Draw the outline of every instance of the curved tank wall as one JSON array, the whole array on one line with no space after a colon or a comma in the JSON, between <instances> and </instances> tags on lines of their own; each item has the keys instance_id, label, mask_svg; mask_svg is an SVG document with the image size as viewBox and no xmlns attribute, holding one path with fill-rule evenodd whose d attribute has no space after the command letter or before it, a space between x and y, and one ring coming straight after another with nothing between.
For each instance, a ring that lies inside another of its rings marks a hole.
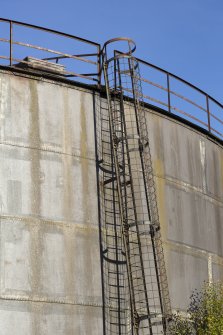
<instances>
[{"instance_id":1,"label":"curved tank wall","mask_svg":"<svg viewBox=\"0 0 223 335\"><path fill-rule=\"evenodd\" d=\"M1 223L0 250L0 335L10 335L93 334L102 334L102 311L100 271L100 258L98 238L98 219L93 118L93 104L92 93L77 88L73 89L65 85L20 76L1 71L0 76L0 155L1 159L0 178Z\"/></svg>"},{"instance_id":2,"label":"curved tank wall","mask_svg":"<svg viewBox=\"0 0 223 335\"><path fill-rule=\"evenodd\" d=\"M223 279L223 147L198 131L169 117L148 110L147 117L153 160L154 172L156 180L159 212L165 249L172 308L177 309L186 309L192 290L200 288L204 281L215 281Z\"/></svg>"},{"instance_id":3,"label":"curved tank wall","mask_svg":"<svg viewBox=\"0 0 223 335\"><path fill-rule=\"evenodd\" d=\"M0 74L0 155L1 159L0 178L1 231L0 240L0 335L77 334L96 335L103 333L101 276L96 167L95 159L94 98L94 91L60 82L2 70ZM223 148L205 135L186 125L153 110L148 110L147 116L162 231L167 265L172 307L176 309L185 309L192 289L199 288L203 281L223 278L223 224Z\"/></svg>"}]
</instances>

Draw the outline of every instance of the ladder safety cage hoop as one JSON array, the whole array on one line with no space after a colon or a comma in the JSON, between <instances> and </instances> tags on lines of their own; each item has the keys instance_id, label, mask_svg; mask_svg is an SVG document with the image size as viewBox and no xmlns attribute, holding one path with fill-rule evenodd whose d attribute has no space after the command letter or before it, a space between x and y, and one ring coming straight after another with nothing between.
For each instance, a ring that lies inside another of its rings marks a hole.
<instances>
[{"instance_id":1,"label":"ladder safety cage hoop","mask_svg":"<svg viewBox=\"0 0 223 335\"><path fill-rule=\"evenodd\" d=\"M109 246L106 250L106 260L110 265L116 263L115 271L110 275L114 277L110 281L108 270L108 292L115 286L115 294L118 302L113 309L108 310L107 317L108 328L111 334L127 334L140 335L148 334L153 335L167 334L168 323L171 313L169 294L160 229L158 210L150 150L147 123L143 106L143 98L138 61L132 54L136 48L135 44L130 38L115 38L105 43L102 49L102 62L107 99L107 129L111 134L104 133L107 137L106 148L110 147L110 158L104 171L109 170L110 174L104 182L104 194L108 193L109 186L113 195L109 203L104 201L105 211L112 213L111 209L116 210L113 217L116 231L113 235L113 249L117 249L114 259L109 260ZM108 45L117 42L127 42L128 50L124 52L115 50L109 59L108 54ZM126 272L127 279L125 285L120 285L120 276ZM122 300L129 300L126 304L121 301L120 289L126 285ZM114 303L114 296L107 293L109 303ZM130 317L130 323L126 318L126 312L121 308L121 304ZM107 218L105 214L104 218L106 231L108 226ZM109 157L108 152L105 157Z\"/></svg>"}]
</instances>

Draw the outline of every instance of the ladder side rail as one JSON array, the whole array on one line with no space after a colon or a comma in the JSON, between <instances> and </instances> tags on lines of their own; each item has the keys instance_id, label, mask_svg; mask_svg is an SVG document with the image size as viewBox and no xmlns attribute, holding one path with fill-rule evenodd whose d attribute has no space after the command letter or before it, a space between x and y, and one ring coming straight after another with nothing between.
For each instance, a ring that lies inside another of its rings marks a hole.
<instances>
[{"instance_id":1,"label":"ladder side rail","mask_svg":"<svg viewBox=\"0 0 223 335\"><path fill-rule=\"evenodd\" d=\"M154 238L152 241L153 247L154 261L155 265L156 277L157 279L155 280L159 283L157 283L158 285L158 298L160 302L161 315L163 316L162 309L162 307L160 299L160 294L159 279L157 275L157 263L156 254L154 254ZM128 72L125 68L124 71L121 72L124 73L122 74L127 75ZM165 324L163 324L163 328L165 329ZM135 97L133 94L133 98ZM121 85L120 85L121 87L123 86ZM123 123L126 124L126 122ZM140 154L140 149L139 152ZM118 71L120 72L122 71ZM152 282L151 283L152 285ZM154 326L155 328L155 325Z\"/></svg>"},{"instance_id":2,"label":"ladder side rail","mask_svg":"<svg viewBox=\"0 0 223 335\"><path fill-rule=\"evenodd\" d=\"M109 83L107 69L107 64L106 61L103 65L104 74L105 80L106 91L108 100L109 118L109 120L111 127L112 142L115 143L114 134L115 134L114 129L114 127L111 120L112 111L111 100L111 96L109 90ZM131 266L129 261L129 257L126 257L127 268L129 287L130 298L131 304L131 308L134 304L135 306L134 295L132 288L133 287L132 280L130 275L131 271ZM122 222L122 231L124 246L126 254L127 255L129 251L127 245L126 240L124 236L123 223L124 225L123 220ZM122 210L123 212L123 207L120 203L119 205L120 213L120 217L122 221L123 219L123 215ZM120 182L118 183L117 184L117 190L119 199L121 199L120 187L119 186ZM116 174L117 180L121 181L120 180L120 176L119 169L116 169ZM133 325L133 329L135 329L134 319L133 314L134 313L132 309L132 307L131 309L132 321ZM116 155L114 155L114 160L116 168L117 168L118 164Z\"/></svg>"},{"instance_id":3,"label":"ladder side rail","mask_svg":"<svg viewBox=\"0 0 223 335\"><path fill-rule=\"evenodd\" d=\"M117 262L116 266L117 278L118 287L117 287L118 305L118 311L119 329L119 334L122 334L122 329L123 321L121 317L121 302L120 283L119 266ZM114 218L115 234L115 245L119 245L118 241L117 222L116 218ZM113 179L112 183L113 195L113 200L114 208L116 207L115 200L115 193L114 191L117 186L116 187L116 183ZM113 148L112 145L112 140L111 142L111 154L112 166L114 170ZM116 247L116 260L119 261L118 247L117 249ZM120 231L119 234L121 233Z\"/></svg>"},{"instance_id":4,"label":"ladder side rail","mask_svg":"<svg viewBox=\"0 0 223 335\"><path fill-rule=\"evenodd\" d=\"M115 293L115 297L109 295L110 301L117 298L116 311L110 310L110 317L115 317L118 323L122 321L122 286L119 287L121 271L119 260L123 259L122 249L118 249L120 244L119 232L121 233L125 256L131 312L131 322L132 326L130 330L132 335L154 335L167 334L167 317L171 313L167 277L160 231L160 225L155 185L146 119L143 104L142 85L137 60L132 56L132 51L123 54L116 56L116 50L112 59L108 59L106 48L103 56L103 66L108 107L108 117L111 145L111 163L114 174L104 184L104 189L110 192L107 183L111 183L113 191L110 199L113 204L106 203L110 209L107 213L106 222L114 225L112 235L107 235L108 241L112 246L108 254L118 263L112 265L114 272L115 289L113 289L112 281L108 281L111 291ZM110 329L116 334L121 332L123 328L115 323ZM112 220L110 216L112 208L116 217ZM127 92L128 102L124 96L124 92ZM105 43L105 48L112 40ZM113 39L116 41L121 39Z\"/></svg>"},{"instance_id":5,"label":"ladder side rail","mask_svg":"<svg viewBox=\"0 0 223 335\"><path fill-rule=\"evenodd\" d=\"M152 213L151 213L155 227L155 233L153 238L154 250L157 251L154 255L157 254L157 263L159 271L159 283L162 287L162 296L164 317L169 318L171 314L170 298L169 296L168 283L165 264L164 258L164 254L162 244L160 231L159 230L160 226L157 202L155 185L152 166L152 162L150 148L149 143L148 130L146 121L145 112L142 105L143 101L143 97L141 84L140 77L139 66L136 67L132 66L132 70L133 86L138 86L140 90L136 90L136 101L138 108L137 107L139 118L138 116L140 126L139 128L145 133L142 133L142 137L148 141L148 145L143 148L146 149L142 151L142 155L145 175L147 181L146 184L147 191L149 194L148 198L153 199L153 203L151 207ZM135 73L137 68L139 73ZM158 229L156 231L156 224ZM167 319L164 323L166 324Z\"/></svg>"},{"instance_id":6,"label":"ladder side rail","mask_svg":"<svg viewBox=\"0 0 223 335\"><path fill-rule=\"evenodd\" d=\"M130 298L131 304L131 310L133 325L133 329L136 329L135 321L134 317L135 305L135 296L133 287L132 279L130 275L131 271L131 262L129 262L130 256L129 258L130 250L129 245L128 236L125 229L126 223L124 219L128 212L128 208L126 202L126 198L122 196L122 190L121 183L122 185L121 177L124 179L123 183L127 182L125 178L126 174L126 168L124 160L122 154L121 159L122 157L121 163L117 154L117 149L114 144L114 155L116 162L116 172L119 177L117 179L117 188L118 192L120 213L122 225L122 234L125 247L126 256L128 267L127 267L129 287L132 294ZM113 136L113 143L115 143L117 139L116 133L119 132L119 127L123 128L122 115L120 112L120 99L116 99L116 94L113 99L113 104L114 114L111 107L110 119L113 130L112 132ZM120 164L124 172L121 173L120 168ZM124 151L124 145L122 145L122 151ZM117 85L115 85L116 89L117 91Z\"/></svg>"},{"instance_id":7,"label":"ladder side rail","mask_svg":"<svg viewBox=\"0 0 223 335\"><path fill-rule=\"evenodd\" d=\"M116 246L115 251L116 255L114 261L116 260L116 279L111 278L114 282L113 286L117 286L117 299L118 305L117 307L113 306L113 302L110 296L111 294L109 286L109 275L105 276L108 278L106 293L108 302L108 306L105 308L111 310L107 314L106 320L109 321L110 325L108 329L109 334L111 331L111 327L115 327L113 319L117 319L117 324L118 330L120 334L126 334L123 332L121 332L121 327L123 330L123 325L124 321L121 317L121 313L124 314L124 306L121 306L121 296L120 287L124 284L120 283L119 273L120 269L118 250L120 250L120 246L118 245L117 232L117 210L115 207L115 203L114 199L115 195L114 179L112 183L112 187L105 185L104 181L109 178L109 174L107 171L108 169L111 174L114 169L112 161L112 151L111 154L111 162L106 162L107 166L110 165L106 172L102 172L101 181L101 185L104 185L101 199L105 202L101 206L104 210L104 229L105 234L104 241L109 253L109 248L113 247L106 242L107 238L111 238L112 231L111 227L107 227L107 225L111 220L106 213L108 209L107 206L108 200L103 199L103 194L106 199L109 193L109 188L113 189L112 190L112 198L110 204L114 208L109 208L109 211L114 212L114 225L113 223L114 231L114 245ZM101 152L102 160L103 162L104 156L108 159L108 152L108 148L107 142L105 149L102 143ZM102 114L101 123L102 121L101 131L107 133L105 116ZM105 271L109 271L110 267L115 266L106 261L106 257L103 257ZM112 144L109 139L108 143ZM109 138L110 136L110 130L109 132ZM112 322L113 326L110 326Z\"/></svg>"},{"instance_id":8,"label":"ladder side rail","mask_svg":"<svg viewBox=\"0 0 223 335\"><path fill-rule=\"evenodd\" d=\"M123 197L121 193L122 192L121 181L118 177L118 179L120 182L118 184L120 192L121 197L120 195L121 210L123 214L123 209L124 208L126 208L123 205ZM129 249L130 243L128 243L128 241L126 232L125 230L123 235L125 238L125 242L127 242L127 253L131 252L130 251ZM136 321L134 317L134 319L135 329L138 329L138 325L135 322ZM117 115L114 115L114 119L111 121L117 120ZM119 163L118 161L117 167L117 171L119 171ZM133 295L135 296L134 291L134 286L132 286ZM115 129L114 130L114 139L116 138ZM112 122L113 127L115 123L116 122ZM124 228L125 220L122 221L124 222L123 226ZM113 113L111 113L111 118L113 115ZM131 267L131 262L129 262L129 263ZM125 217L122 215L123 219ZM128 259L131 259L129 256ZM117 158L116 154L115 157ZM131 282L133 282L132 281L130 278ZM123 122L120 123L123 124ZM119 173L118 173L119 175L121 174ZM131 273L130 271L129 274ZM131 276L129 277L131 278ZM135 308L134 310L136 310ZM135 297L134 298L135 300Z\"/></svg>"},{"instance_id":9,"label":"ladder side rail","mask_svg":"<svg viewBox=\"0 0 223 335\"><path fill-rule=\"evenodd\" d=\"M103 334L106 335L106 308L105 306L106 302L105 291L105 282L107 274L105 270L104 262L103 257L103 243L104 238L103 234L104 224L104 214L103 201L101 189L100 184L101 186L102 173L100 170L100 162L102 154L102 112L101 99L99 95L95 95L95 109L96 113L95 113L96 141L97 145L96 150L96 155L97 177L97 187L99 194L98 204L99 212L99 236L100 250L101 272L102 297L102 301L103 307L102 305L103 325Z\"/></svg>"},{"instance_id":10,"label":"ladder side rail","mask_svg":"<svg viewBox=\"0 0 223 335\"><path fill-rule=\"evenodd\" d=\"M107 225L108 223L107 210L107 202L110 196L109 192L110 191L106 189L106 186L103 187L102 196L103 204L102 208L104 209L104 228L103 226L104 234L104 247L102 251L103 253L103 261L105 269L106 272L112 271L110 269L111 264L106 261L104 255L106 249L107 251L110 246L109 245L108 229ZM110 331L110 321L111 323L110 316L111 301L110 297L109 280L109 276L106 274L105 278L106 278L105 288L106 302L106 307L105 305L106 313L106 329L109 335ZM106 156L106 161L108 158L108 150L107 143L104 143L105 139L106 141L106 122L103 115L102 128L102 162ZM107 173L106 172L102 172L102 180L101 185L104 185L104 181L105 181L107 177ZM109 162L106 162L106 168L108 164L108 163ZM103 127L104 124L105 128L105 130ZM105 133L105 134L103 134L103 130Z\"/></svg>"},{"instance_id":11,"label":"ladder side rail","mask_svg":"<svg viewBox=\"0 0 223 335\"><path fill-rule=\"evenodd\" d=\"M123 216L122 221L122 230L123 240L125 241L125 245L127 249L126 254L129 260L130 251L129 244L129 238L128 234L126 230L126 226L127 222L125 221L128 215L128 196L126 190L126 188L124 188L124 197L122 197L122 201L119 200L119 203L122 207ZM118 154L117 152L117 148L115 149L114 147L114 152L116 152L117 159L119 168L119 175L122 175L124 185L126 182L126 175L125 152L125 147L123 139L121 142L121 162L119 162ZM121 127L121 136L123 136L124 131L124 127L122 117L122 112L120 99L114 98L118 106L119 104L119 110L115 112L119 114L119 119L116 114L116 116L119 121L120 125L115 124L115 122L113 122L114 128L114 133L115 135L115 128L117 127ZM119 77L117 77L117 62L114 58L114 71L115 91L116 93L119 86L120 89ZM135 297L134 300L130 299L131 309L131 319L134 320L135 302ZM132 292L132 296L134 297L133 283L130 275L128 275L128 282ZM135 331L135 321L133 321L133 324L132 331ZM129 270L131 265L129 261ZM119 181L119 186L121 183L121 181ZM117 79L118 81L118 86L117 84ZM116 145L118 146L118 141Z\"/></svg>"},{"instance_id":12,"label":"ladder side rail","mask_svg":"<svg viewBox=\"0 0 223 335\"><path fill-rule=\"evenodd\" d=\"M139 108L139 103L137 95L138 89L137 91L137 87L135 84L135 70L139 65L135 63L135 59L131 57L128 60L131 75L132 93L134 98L133 102L134 102L135 115L138 135L139 135L139 141L141 142L140 126L139 122L139 118L138 114L141 112L141 108ZM155 269L157 280L157 284L158 288L159 296L161 311L162 315L164 314L164 310L162 296L160 280L160 277L158 267L158 262L156 254L156 248L154 238L156 232L151 224L150 227L150 233L151 239L154 258ZM139 149L140 158L142 169L144 186L147 206L149 219L152 224L151 212L149 202L148 187L147 185L146 172L150 171L145 167L143 154L143 147L140 151ZM163 320L163 325L165 329L165 320ZM140 142L139 145L141 144Z\"/></svg>"},{"instance_id":13,"label":"ladder side rail","mask_svg":"<svg viewBox=\"0 0 223 335\"><path fill-rule=\"evenodd\" d=\"M126 140L126 151L128 164L130 175L130 181L132 196L132 198L134 209L135 218L136 230L138 245L140 261L144 290L148 320L150 332L150 334L153 334L151 320L149 316L150 316L150 309L148 301L147 287L145 277L144 266L143 262L142 253L141 242L139 233L138 220L137 208L134 193L135 195L134 189L132 173L131 168L131 160L129 155L128 140L128 135L125 117L125 109L123 97L122 82L121 72L120 65L120 58L117 58L118 67L118 71L120 88L120 101L121 107L120 111L122 111L122 116L124 131L125 136ZM137 309L136 312L137 314Z\"/></svg>"},{"instance_id":14,"label":"ladder side rail","mask_svg":"<svg viewBox=\"0 0 223 335\"><path fill-rule=\"evenodd\" d=\"M122 235L126 249L127 247L126 254L129 261L130 248L129 247L129 237L126 230L126 224L127 224L126 220L128 213L128 197L125 186L123 189L120 187L121 183L121 180L119 180L119 186L123 193L124 190L124 196L122 196L122 200L120 199L119 198L119 203L122 208L123 217L122 220ZM121 148L122 156L121 154L122 159L120 163L119 158L117 154L117 148L113 150L115 150L116 155L119 168L119 174L123 179L122 184L126 184L127 180L126 179L126 173L125 154L125 150L124 141L121 141ZM129 288L130 286L133 293L134 300L130 299L132 320L134 320L135 300L133 289L133 284L131 276L128 273L128 278ZM119 115L119 119L121 128L121 133L123 134L124 129L123 128L122 116L121 111L120 99L116 102L119 106L119 111L117 111ZM133 323L132 331L134 331L135 327L135 320ZM132 268L131 263L130 261L129 264L129 269ZM116 91L117 89L117 84L116 86ZM117 78L114 79L117 80Z\"/></svg>"}]
</instances>

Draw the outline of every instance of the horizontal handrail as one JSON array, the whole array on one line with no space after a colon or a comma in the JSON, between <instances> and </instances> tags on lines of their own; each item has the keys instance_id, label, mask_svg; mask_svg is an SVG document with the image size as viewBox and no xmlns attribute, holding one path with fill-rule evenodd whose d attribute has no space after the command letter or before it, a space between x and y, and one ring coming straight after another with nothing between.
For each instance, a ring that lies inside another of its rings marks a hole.
<instances>
[{"instance_id":1,"label":"horizontal handrail","mask_svg":"<svg viewBox=\"0 0 223 335\"><path fill-rule=\"evenodd\" d=\"M199 92L206 96L210 99L220 107L223 108L223 104L222 104L214 98L198 87L182 78L168 71L148 62L144 60L139 58L135 58L138 62L151 67L159 71L164 73L164 74L168 75L177 80L178 80L194 89Z\"/></svg>"},{"instance_id":2,"label":"horizontal handrail","mask_svg":"<svg viewBox=\"0 0 223 335\"><path fill-rule=\"evenodd\" d=\"M184 118L189 121L198 125L223 140L223 105L215 99L199 88L187 81L165 70L143 60L135 57L135 61L142 65L150 68L160 72L166 77L166 87L155 82L149 79L143 77L137 78L146 84L157 88L167 93L167 103L165 103L161 100L156 99L156 97L149 98L147 95L146 100L155 101L159 105L166 106L169 113L174 113ZM187 96L182 94L171 88L171 80L175 80L175 85L183 84L185 89L186 87L192 89L192 91L199 95L199 99L203 99L204 106L198 103ZM173 96L179 98L181 102L177 104L181 105L187 103L187 105L183 109L176 105L177 102L172 103ZM222 114L219 116L213 109L210 105L211 102L215 104L220 110ZM188 106L193 106L194 110L193 114L184 109L186 108L191 108ZM195 114L199 111L198 110L204 113L202 117ZM149 90L148 87L145 87L145 91Z\"/></svg>"},{"instance_id":3,"label":"horizontal handrail","mask_svg":"<svg viewBox=\"0 0 223 335\"><path fill-rule=\"evenodd\" d=\"M9 61L9 66L30 66L29 61L25 58L30 57L35 57L36 53L43 55L37 58L46 62L43 66L47 66L47 62L54 62L64 65L64 71L54 73L54 74L66 77L85 80L90 81L100 83L100 78L99 74L100 70L100 51L101 47L100 44L80 37L59 31L22 22L1 18L0 19L0 23L5 23L9 28L9 37L3 36L0 37L0 42L5 43L9 45L8 55L2 54L0 55L0 59ZM69 47L69 51L67 52L61 51L56 48L44 47L40 45L39 40L42 41L40 37L37 34L38 43L29 43L26 41L21 41L21 39L16 36L15 40L15 33L18 26L19 26L29 29L33 29L56 35L53 39L49 38L49 45L51 41L57 41L58 45L65 43L60 40L56 40L57 36L63 37L65 39L70 39L76 43ZM82 53L76 55L74 49L80 49L82 44L84 44ZM86 65L80 66L73 62L81 62L86 63ZM77 73L79 68L82 73ZM51 68L51 73L53 73L52 66ZM50 57L47 55L49 54L53 55ZM21 56L25 53L25 57ZM41 67L40 62L38 67Z\"/></svg>"},{"instance_id":4,"label":"horizontal handrail","mask_svg":"<svg viewBox=\"0 0 223 335\"><path fill-rule=\"evenodd\" d=\"M26 47L38 50L45 51L55 54L60 55L60 56L48 58L44 58L43 60L49 60L60 59L69 58L82 61L88 63L92 64L97 65L97 62L95 62L77 55L73 55L50 49L43 47L38 46L31 44L15 41L13 41L12 44ZM0 42L5 42L10 43L10 40L6 39L0 38ZM97 54L90 54L96 56ZM88 56L91 55L89 54L85 54Z\"/></svg>"},{"instance_id":5,"label":"horizontal handrail","mask_svg":"<svg viewBox=\"0 0 223 335\"><path fill-rule=\"evenodd\" d=\"M102 47L99 43L73 35L59 31L22 22L3 18L0 18L0 23L4 23L8 25L9 29L9 35L0 37L0 42L10 46L6 53L0 53L0 64L4 65L7 61L9 66L31 66L26 57L35 57L35 53L44 53L43 57L37 58L46 62L60 64L64 66L64 70L58 71L54 73L55 75L88 83L94 85L96 81L98 86L102 85L101 77L102 71L101 63L106 48L111 44L115 42L122 42L127 43L128 49L125 53L120 51L114 50L114 56L107 61L109 62L113 61L118 57L131 57L136 48L134 41L126 37L115 38L108 41ZM182 78L142 59L133 57L141 72L134 80L140 80L143 86L143 95L140 99L150 103L172 114L176 114L206 130L217 138L223 139L223 104L221 103L201 89ZM53 48L40 46L39 43L29 43L26 41L21 41L16 35L16 40L14 37L17 26L38 30L67 38L85 45L80 53L77 52L79 44L75 53L73 49L65 52ZM142 69L143 67L150 68L163 75L163 81L154 79ZM21 48L25 52L26 49L31 51L32 55L21 56ZM191 89L190 93L186 92L187 88ZM19 55L14 51L20 51ZM196 92L196 98L192 97ZM180 90L177 86L181 85ZM125 93L128 95L127 88Z\"/></svg>"},{"instance_id":6,"label":"horizontal handrail","mask_svg":"<svg viewBox=\"0 0 223 335\"><path fill-rule=\"evenodd\" d=\"M88 44L91 44L100 48L100 44L90 40L86 39L73 35L59 31L51 29L44 27L26 23L24 22L18 21L2 18L0 18L1 23L2 22L6 22L26 27L44 31L47 32L59 35L73 39L75 39Z\"/></svg>"}]
</instances>

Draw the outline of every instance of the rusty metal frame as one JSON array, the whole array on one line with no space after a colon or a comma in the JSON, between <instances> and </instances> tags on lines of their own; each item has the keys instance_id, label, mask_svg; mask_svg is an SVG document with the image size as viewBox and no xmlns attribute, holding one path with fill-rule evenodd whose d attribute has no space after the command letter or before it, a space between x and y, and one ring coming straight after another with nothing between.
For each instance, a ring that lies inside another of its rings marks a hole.
<instances>
[{"instance_id":1,"label":"rusty metal frame","mask_svg":"<svg viewBox=\"0 0 223 335\"><path fill-rule=\"evenodd\" d=\"M223 105L218 101L199 88L187 81L157 66L139 58L134 57L139 64L142 64L157 71L158 72L163 73L166 77L166 87L150 80L149 78L143 77L143 73L139 78L135 78L142 82L157 88L167 93L167 102L162 101L155 96L147 94L143 94L142 98L146 101L150 101L157 104L163 106L166 112L178 114L181 118L188 120L192 123L199 126L221 140L223 140L223 127L222 128L222 132L218 131L212 124L213 118L219 124L223 126L223 118L216 115L211 110L210 105L210 101L217 105L219 109L223 111ZM204 99L205 107L200 105L191 99L171 89L171 79L175 79L179 83L181 83L190 88L201 95ZM204 122L202 119L195 116L190 113L183 110L177 106L171 105L171 96L175 95L177 97L195 107L206 114L207 122ZM122 55L124 54L116 49L116 53ZM150 91L148 90L150 89L146 90L146 93Z\"/></svg>"},{"instance_id":2,"label":"rusty metal frame","mask_svg":"<svg viewBox=\"0 0 223 335\"><path fill-rule=\"evenodd\" d=\"M78 73L72 69L71 70L64 71L63 76L66 78L72 78L76 80L83 79L90 84L94 84L96 83L99 88L102 87L101 76L102 70L101 63L107 48L111 43L123 41L128 43L129 49L126 54L130 54L134 52L136 48L134 41L126 37L114 38L106 42L102 48L100 44L93 41L59 31L35 25L13 20L2 18L0 18L0 21L9 25L9 38L0 38L0 43L9 43L9 53L8 56L0 55L0 60L9 60L9 66L15 66L15 62L27 65L29 63L25 60L14 57L14 46L18 45L27 48L45 51L53 54L53 56L44 58L42 60L59 62L59 60L70 58L69 59L78 61L95 66L95 70L89 73L89 69L86 73ZM143 97L145 100L161 106L167 112L179 115L182 118L201 127L217 138L223 141L223 126L223 118L213 111L211 107L211 103L214 103L219 110L223 112L223 105L218 101L202 90L189 82L161 68L142 59L135 58L138 63L151 68L165 75L166 77L166 87L154 82L149 78L141 76L140 80L144 83L157 88L167 93L167 101L162 101L156 96L150 94L149 87L146 91ZM96 48L95 53L93 52L79 54L65 53L57 50L53 50L36 45L14 40L14 31L16 26L20 26L41 31L77 41ZM187 97L171 89L171 80L173 79L185 85L201 95L204 99L204 106L200 105L187 96ZM171 99L173 96L177 97L193 106L203 112L207 121L204 121L203 117L198 117L184 110L177 105L173 105ZM95 60L89 59L91 57L95 57ZM121 51L116 51L121 54Z\"/></svg>"},{"instance_id":3,"label":"rusty metal frame","mask_svg":"<svg viewBox=\"0 0 223 335\"><path fill-rule=\"evenodd\" d=\"M218 117L211 111L210 106L210 102L212 102L218 106L223 112L223 105L204 91L187 81L178 76L175 75L142 59L136 58L139 63L149 67L158 71L162 73L166 76L167 86L168 87L164 87L145 78L140 78L143 82L161 89L162 90L167 92L168 98L167 97L168 103L159 100L154 97L151 97L146 95L143 97L147 100L150 100L159 104L166 107L169 113L175 112L179 114L183 118L187 117L192 123L198 123L200 127L205 129L214 136L219 137L222 141L223 137L223 129L221 133L211 125L211 120L214 119L223 126L223 117ZM205 107L201 106L194 101L187 97L172 90L170 82L171 79L174 79L178 82L183 84L197 92L204 98ZM207 117L207 123L198 118L191 114L171 104L171 95L174 95L197 108L205 113Z\"/></svg>"},{"instance_id":4,"label":"rusty metal frame","mask_svg":"<svg viewBox=\"0 0 223 335\"><path fill-rule=\"evenodd\" d=\"M77 77L89 80L95 82L99 85L100 81L99 77L100 69L100 54L101 46L97 43L74 35L68 34L55 30L42 27L36 25L28 24L23 22L0 18L0 22L3 22L9 25L10 32L9 39L4 38L0 38L0 42L8 43L10 48L9 52L9 56L0 56L0 60L1 59L9 60L9 65L11 66L15 65L14 62L19 62L25 64L29 63L22 59L18 59L13 57L13 46L16 45L48 52L54 54L59 55L53 57L45 58L42 60L55 60L58 64L59 59L63 59L67 58L72 59L91 64L96 66L98 68L92 73L86 73L79 74L73 71L65 71L64 74L65 77ZM13 37L13 33L16 26L20 26L45 32L50 33L77 41L96 48L95 53L89 53L74 55L46 48L36 45L20 42L22 41L15 41ZM97 60L93 61L85 57L95 57Z\"/></svg>"},{"instance_id":5,"label":"rusty metal frame","mask_svg":"<svg viewBox=\"0 0 223 335\"><path fill-rule=\"evenodd\" d=\"M162 245L160 237L158 211L152 169L152 165L145 112L142 102L143 98L138 63L131 54L134 50L132 41L126 38L116 38L106 43L103 49L103 68L107 99L107 116L109 123L110 139L115 173L114 177L108 176L103 185L107 185L115 181L114 186L119 205L119 217L120 233L123 243L123 249L126 261L126 272L128 280L128 292L129 300L128 307L131 311L131 318L130 322L131 334L139 335L142 331L151 335L160 334L161 330L165 335L168 321L171 311ZM110 311L107 315L106 321L107 327L113 334L129 334L126 318L121 319L122 329L118 329L121 309L119 304L118 283L112 281L111 286L116 288L116 297L110 296L110 301L115 298L117 301L115 310ZM126 54L113 49L113 57L110 58L107 54L106 46L111 42L126 41L128 46ZM109 297L110 287L104 293ZM105 226L111 223L104 218ZM104 264L110 260L104 257ZM106 143L103 137L101 142ZM107 275L108 279L110 275L108 271ZM112 206L108 206L109 211Z\"/></svg>"}]
</instances>

